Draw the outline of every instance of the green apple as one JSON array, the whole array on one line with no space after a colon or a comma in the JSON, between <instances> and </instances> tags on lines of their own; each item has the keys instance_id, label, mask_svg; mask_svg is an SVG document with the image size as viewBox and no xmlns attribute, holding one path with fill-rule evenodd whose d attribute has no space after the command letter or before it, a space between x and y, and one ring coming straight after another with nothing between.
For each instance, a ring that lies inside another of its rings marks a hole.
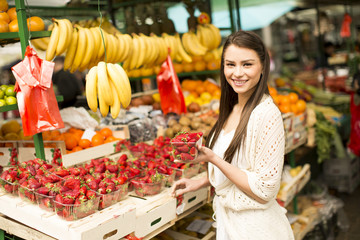
<instances>
[{"instance_id":1,"label":"green apple","mask_svg":"<svg viewBox=\"0 0 360 240\"><path fill-rule=\"evenodd\" d=\"M17 99L13 96L8 96L6 99L6 104L8 105L12 105L17 103Z\"/></svg>"},{"instance_id":2,"label":"green apple","mask_svg":"<svg viewBox=\"0 0 360 240\"><path fill-rule=\"evenodd\" d=\"M6 101L4 99L0 99L0 107L1 107L6 105Z\"/></svg>"},{"instance_id":3,"label":"green apple","mask_svg":"<svg viewBox=\"0 0 360 240\"><path fill-rule=\"evenodd\" d=\"M16 94L16 92L14 90L14 86L9 86L5 91L5 95L8 96L15 96Z\"/></svg>"},{"instance_id":4,"label":"green apple","mask_svg":"<svg viewBox=\"0 0 360 240\"><path fill-rule=\"evenodd\" d=\"M5 94L4 91L3 92L0 88L0 99L3 99Z\"/></svg>"},{"instance_id":5,"label":"green apple","mask_svg":"<svg viewBox=\"0 0 360 240\"><path fill-rule=\"evenodd\" d=\"M0 89L5 92L8 87L9 86L4 84L0 86Z\"/></svg>"}]
</instances>

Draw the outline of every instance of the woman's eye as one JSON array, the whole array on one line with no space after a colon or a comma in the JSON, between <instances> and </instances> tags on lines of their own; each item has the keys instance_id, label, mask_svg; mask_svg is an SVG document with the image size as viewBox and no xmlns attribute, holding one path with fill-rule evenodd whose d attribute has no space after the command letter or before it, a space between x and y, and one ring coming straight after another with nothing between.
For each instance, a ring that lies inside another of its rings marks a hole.
<instances>
[{"instance_id":1,"label":"woman's eye","mask_svg":"<svg viewBox=\"0 0 360 240\"><path fill-rule=\"evenodd\" d=\"M227 63L226 66L233 66L235 65L231 63Z\"/></svg>"},{"instance_id":2,"label":"woman's eye","mask_svg":"<svg viewBox=\"0 0 360 240\"><path fill-rule=\"evenodd\" d=\"M250 63L245 63L244 66L252 66L252 64Z\"/></svg>"}]
</instances>

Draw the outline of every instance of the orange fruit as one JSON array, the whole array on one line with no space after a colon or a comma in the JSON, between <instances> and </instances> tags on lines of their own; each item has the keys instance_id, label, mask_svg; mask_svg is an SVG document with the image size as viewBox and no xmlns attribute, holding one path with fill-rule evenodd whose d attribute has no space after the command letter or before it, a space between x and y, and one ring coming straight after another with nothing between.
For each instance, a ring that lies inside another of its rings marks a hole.
<instances>
[{"instance_id":1,"label":"orange fruit","mask_svg":"<svg viewBox=\"0 0 360 240\"><path fill-rule=\"evenodd\" d=\"M298 109L298 112L299 114L305 112L306 108L306 102L303 100L301 99L297 101L296 105Z\"/></svg>"},{"instance_id":2,"label":"orange fruit","mask_svg":"<svg viewBox=\"0 0 360 240\"><path fill-rule=\"evenodd\" d=\"M206 62L202 61L196 61L194 64L194 70L197 71L202 71L206 70Z\"/></svg>"},{"instance_id":3,"label":"orange fruit","mask_svg":"<svg viewBox=\"0 0 360 240\"><path fill-rule=\"evenodd\" d=\"M78 139L77 141L76 136L70 133L65 133L67 134L64 134L65 139L65 143L66 149L71 150L77 146L78 144Z\"/></svg>"},{"instance_id":4,"label":"orange fruit","mask_svg":"<svg viewBox=\"0 0 360 240\"><path fill-rule=\"evenodd\" d=\"M100 145L104 143L104 138L105 140L104 136L98 133L96 134L92 137L91 144L92 146L96 146Z\"/></svg>"},{"instance_id":5,"label":"orange fruit","mask_svg":"<svg viewBox=\"0 0 360 240\"><path fill-rule=\"evenodd\" d=\"M51 136L53 140L54 138L60 136L61 134L59 130L53 130L52 132L51 130Z\"/></svg>"},{"instance_id":6,"label":"orange fruit","mask_svg":"<svg viewBox=\"0 0 360 240\"><path fill-rule=\"evenodd\" d=\"M210 82L206 85L206 91L212 94L216 91L219 90L219 87L214 84Z\"/></svg>"},{"instance_id":7,"label":"orange fruit","mask_svg":"<svg viewBox=\"0 0 360 240\"><path fill-rule=\"evenodd\" d=\"M89 148L91 145L91 141L88 139L80 139L79 143L77 144L84 149Z\"/></svg>"},{"instance_id":8,"label":"orange fruit","mask_svg":"<svg viewBox=\"0 0 360 240\"><path fill-rule=\"evenodd\" d=\"M279 105L279 95L276 95L272 96L273 100L276 105Z\"/></svg>"},{"instance_id":9,"label":"orange fruit","mask_svg":"<svg viewBox=\"0 0 360 240\"><path fill-rule=\"evenodd\" d=\"M206 67L207 70L215 70L220 69L220 62L217 60L209 60L211 61L207 62Z\"/></svg>"},{"instance_id":10,"label":"orange fruit","mask_svg":"<svg viewBox=\"0 0 360 240\"><path fill-rule=\"evenodd\" d=\"M194 64L192 63L183 63L183 71L186 72L190 72L194 71Z\"/></svg>"},{"instance_id":11,"label":"orange fruit","mask_svg":"<svg viewBox=\"0 0 360 240\"><path fill-rule=\"evenodd\" d=\"M27 25L31 32L32 31L41 31L45 30L45 26L44 22L40 17L34 16L27 19Z\"/></svg>"},{"instance_id":12,"label":"orange fruit","mask_svg":"<svg viewBox=\"0 0 360 240\"><path fill-rule=\"evenodd\" d=\"M295 104L298 100L299 99L297 94L293 92L290 92L288 96L291 104Z\"/></svg>"},{"instance_id":13,"label":"orange fruit","mask_svg":"<svg viewBox=\"0 0 360 240\"><path fill-rule=\"evenodd\" d=\"M73 148L72 151L75 152L83 150L83 148L79 146L77 146Z\"/></svg>"},{"instance_id":14,"label":"orange fruit","mask_svg":"<svg viewBox=\"0 0 360 240\"><path fill-rule=\"evenodd\" d=\"M291 111L291 109L289 104L281 104L279 107L279 108L282 113L287 113Z\"/></svg>"},{"instance_id":15,"label":"orange fruit","mask_svg":"<svg viewBox=\"0 0 360 240\"><path fill-rule=\"evenodd\" d=\"M104 128L103 128L99 131L100 132L98 133L102 135L106 138L110 136L112 136L112 130L110 128L106 127Z\"/></svg>"},{"instance_id":16,"label":"orange fruit","mask_svg":"<svg viewBox=\"0 0 360 240\"><path fill-rule=\"evenodd\" d=\"M196 92L200 95L202 95L200 94L206 91L206 90L204 86L201 85L196 88Z\"/></svg>"},{"instance_id":17,"label":"orange fruit","mask_svg":"<svg viewBox=\"0 0 360 240\"><path fill-rule=\"evenodd\" d=\"M296 104L290 104L290 108L291 112L293 112L295 115L298 114L298 108Z\"/></svg>"},{"instance_id":18,"label":"orange fruit","mask_svg":"<svg viewBox=\"0 0 360 240\"><path fill-rule=\"evenodd\" d=\"M192 58L193 62L202 61L203 60L203 56L192 56Z\"/></svg>"},{"instance_id":19,"label":"orange fruit","mask_svg":"<svg viewBox=\"0 0 360 240\"><path fill-rule=\"evenodd\" d=\"M0 20L2 20L6 22L6 23L10 23L10 18L6 12L0 12Z\"/></svg>"},{"instance_id":20,"label":"orange fruit","mask_svg":"<svg viewBox=\"0 0 360 240\"><path fill-rule=\"evenodd\" d=\"M8 9L8 4L6 0L0 0L0 11L6 12Z\"/></svg>"},{"instance_id":21,"label":"orange fruit","mask_svg":"<svg viewBox=\"0 0 360 240\"><path fill-rule=\"evenodd\" d=\"M274 97L273 96L277 95L277 90L275 88L271 87L269 87L269 90L270 96Z\"/></svg>"},{"instance_id":22,"label":"orange fruit","mask_svg":"<svg viewBox=\"0 0 360 240\"><path fill-rule=\"evenodd\" d=\"M282 105L289 105L290 103L290 99L288 95L282 95L284 96L279 99L279 104Z\"/></svg>"},{"instance_id":23,"label":"orange fruit","mask_svg":"<svg viewBox=\"0 0 360 240\"><path fill-rule=\"evenodd\" d=\"M183 72L183 65L179 63L174 63L173 66L176 73L180 73Z\"/></svg>"},{"instance_id":24,"label":"orange fruit","mask_svg":"<svg viewBox=\"0 0 360 240\"><path fill-rule=\"evenodd\" d=\"M44 131L46 132L42 132L43 140L52 140L52 136L50 131Z\"/></svg>"},{"instance_id":25,"label":"orange fruit","mask_svg":"<svg viewBox=\"0 0 360 240\"><path fill-rule=\"evenodd\" d=\"M9 32L9 24L3 20L0 20L0 33Z\"/></svg>"},{"instance_id":26,"label":"orange fruit","mask_svg":"<svg viewBox=\"0 0 360 240\"><path fill-rule=\"evenodd\" d=\"M118 139L113 136L110 136L106 138L104 142L105 143L112 142L118 140Z\"/></svg>"},{"instance_id":27,"label":"orange fruit","mask_svg":"<svg viewBox=\"0 0 360 240\"><path fill-rule=\"evenodd\" d=\"M8 17L9 15L10 21L11 21L15 19L17 19L17 17L16 8L14 7L7 10Z\"/></svg>"},{"instance_id":28,"label":"orange fruit","mask_svg":"<svg viewBox=\"0 0 360 240\"><path fill-rule=\"evenodd\" d=\"M9 31L12 32L18 32L19 30L18 26L18 22L17 19L12 20L9 24Z\"/></svg>"},{"instance_id":29,"label":"orange fruit","mask_svg":"<svg viewBox=\"0 0 360 240\"><path fill-rule=\"evenodd\" d=\"M216 99L220 99L221 94L221 90L219 89L217 89L217 90L213 92L212 96Z\"/></svg>"}]
</instances>

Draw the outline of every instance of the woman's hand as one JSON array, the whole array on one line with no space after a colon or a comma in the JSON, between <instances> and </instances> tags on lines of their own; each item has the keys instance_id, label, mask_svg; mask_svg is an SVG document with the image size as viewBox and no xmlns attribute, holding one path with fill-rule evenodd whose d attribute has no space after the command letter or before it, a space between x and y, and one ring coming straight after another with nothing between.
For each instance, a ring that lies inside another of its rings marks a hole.
<instances>
[{"instance_id":1,"label":"woman's hand","mask_svg":"<svg viewBox=\"0 0 360 240\"><path fill-rule=\"evenodd\" d=\"M199 189L208 185L209 183L208 179L207 177L203 179L199 179L193 180L195 179L189 179L183 178L175 182L173 186L172 185L171 195L174 197L181 195L188 192L195 191Z\"/></svg>"},{"instance_id":2,"label":"woman's hand","mask_svg":"<svg viewBox=\"0 0 360 240\"><path fill-rule=\"evenodd\" d=\"M212 162L217 158L219 158L211 149L204 146L197 146L198 151L198 155L192 162L196 163L203 162Z\"/></svg>"}]
</instances>

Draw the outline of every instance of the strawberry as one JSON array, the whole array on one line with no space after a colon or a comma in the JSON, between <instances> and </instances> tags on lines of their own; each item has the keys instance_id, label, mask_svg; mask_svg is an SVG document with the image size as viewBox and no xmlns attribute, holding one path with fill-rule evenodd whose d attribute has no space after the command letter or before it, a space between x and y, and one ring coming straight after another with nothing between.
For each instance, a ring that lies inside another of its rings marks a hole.
<instances>
[{"instance_id":1,"label":"strawberry","mask_svg":"<svg viewBox=\"0 0 360 240\"><path fill-rule=\"evenodd\" d=\"M193 156L197 155L196 154L196 149L197 148L193 147L191 148L189 153Z\"/></svg>"},{"instance_id":2,"label":"strawberry","mask_svg":"<svg viewBox=\"0 0 360 240\"><path fill-rule=\"evenodd\" d=\"M185 145L184 146L178 147L176 147L176 151L177 150L181 153L187 153L189 151L189 147Z\"/></svg>"},{"instance_id":3,"label":"strawberry","mask_svg":"<svg viewBox=\"0 0 360 240\"><path fill-rule=\"evenodd\" d=\"M64 169L60 169L60 170L55 171L54 174L61 177L65 177L65 176L69 175L69 171Z\"/></svg>"},{"instance_id":4,"label":"strawberry","mask_svg":"<svg viewBox=\"0 0 360 240\"><path fill-rule=\"evenodd\" d=\"M106 165L106 170L107 170L111 173L117 173L118 171L118 166L114 164L108 164L110 165Z\"/></svg>"},{"instance_id":5,"label":"strawberry","mask_svg":"<svg viewBox=\"0 0 360 240\"><path fill-rule=\"evenodd\" d=\"M80 194L86 195L87 189L87 188L84 184L79 190Z\"/></svg>"},{"instance_id":6,"label":"strawberry","mask_svg":"<svg viewBox=\"0 0 360 240\"><path fill-rule=\"evenodd\" d=\"M64 198L69 198L76 199L80 194L81 193L77 190L70 190L68 191L63 194Z\"/></svg>"},{"instance_id":7,"label":"strawberry","mask_svg":"<svg viewBox=\"0 0 360 240\"><path fill-rule=\"evenodd\" d=\"M70 204L74 204L75 200L74 198L68 197L64 197L63 200L63 204L69 205Z\"/></svg>"},{"instance_id":8,"label":"strawberry","mask_svg":"<svg viewBox=\"0 0 360 240\"><path fill-rule=\"evenodd\" d=\"M91 191L87 191L86 195L87 199L92 199L96 197L96 193L95 192L90 190Z\"/></svg>"},{"instance_id":9,"label":"strawberry","mask_svg":"<svg viewBox=\"0 0 360 240\"><path fill-rule=\"evenodd\" d=\"M48 195L50 190L49 188L45 187L41 187L36 190L37 192L38 193L44 195Z\"/></svg>"},{"instance_id":10,"label":"strawberry","mask_svg":"<svg viewBox=\"0 0 360 240\"><path fill-rule=\"evenodd\" d=\"M32 189L36 189L40 187L41 187L41 185L36 179L32 178L31 177L28 181L28 188Z\"/></svg>"},{"instance_id":11,"label":"strawberry","mask_svg":"<svg viewBox=\"0 0 360 240\"><path fill-rule=\"evenodd\" d=\"M95 191L98 189L98 183L94 180L91 181L87 183L87 184L89 188Z\"/></svg>"},{"instance_id":12,"label":"strawberry","mask_svg":"<svg viewBox=\"0 0 360 240\"><path fill-rule=\"evenodd\" d=\"M68 189L73 189L80 188L81 181L80 180L80 179L71 178L66 180L65 181L63 185L65 187L70 188Z\"/></svg>"},{"instance_id":13,"label":"strawberry","mask_svg":"<svg viewBox=\"0 0 360 240\"><path fill-rule=\"evenodd\" d=\"M194 157L187 153L181 153L180 156L181 160L184 161L189 161L194 159Z\"/></svg>"},{"instance_id":14,"label":"strawberry","mask_svg":"<svg viewBox=\"0 0 360 240\"><path fill-rule=\"evenodd\" d=\"M77 176L80 175L80 169L76 167L75 167L68 168L69 171L71 175Z\"/></svg>"},{"instance_id":15,"label":"strawberry","mask_svg":"<svg viewBox=\"0 0 360 240\"><path fill-rule=\"evenodd\" d=\"M101 173L105 172L106 168L105 164L103 163L99 164L99 165L95 167L94 172L97 173Z\"/></svg>"},{"instance_id":16,"label":"strawberry","mask_svg":"<svg viewBox=\"0 0 360 240\"><path fill-rule=\"evenodd\" d=\"M108 185L106 188L106 193L110 193L114 191L115 191L115 184L111 185Z\"/></svg>"},{"instance_id":17,"label":"strawberry","mask_svg":"<svg viewBox=\"0 0 360 240\"><path fill-rule=\"evenodd\" d=\"M35 176L36 174L36 170L34 166L30 165L29 164L26 168L32 176Z\"/></svg>"}]
</instances>

